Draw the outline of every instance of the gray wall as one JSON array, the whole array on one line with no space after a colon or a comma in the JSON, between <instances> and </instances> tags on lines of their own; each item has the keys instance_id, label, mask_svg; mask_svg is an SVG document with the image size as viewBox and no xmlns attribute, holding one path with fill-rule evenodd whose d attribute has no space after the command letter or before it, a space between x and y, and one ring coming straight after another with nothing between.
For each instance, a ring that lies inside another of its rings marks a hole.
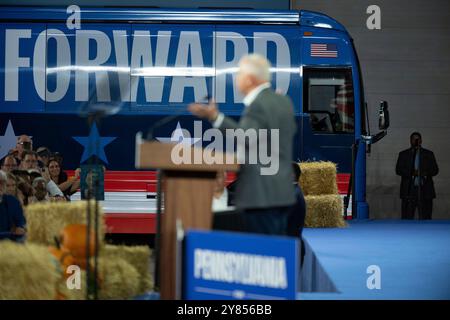
<instances>
[{"instance_id":1,"label":"gray wall","mask_svg":"<svg viewBox=\"0 0 450 320\"><path fill-rule=\"evenodd\" d=\"M421 131L424 147L434 151L440 170L439 175L434 179L437 195L434 205L433 219L450 218L450 79L450 0L380 0L376 1L356 0L293 0L292 8L311 10L324 13L343 23L354 39L356 48L360 58L371 122L371 128L374 133L377 129L377 113L379 100L388 100L390 109L391 125L387 137L372 147L372 154L368 157L367 170L367 195L370 207L370 218L400 218L399 184L401 179L395 175L395 166L398 152L409 147L409 136L412 131ZM366 28L367 6L377 4L381 9L381 30L370 30Z\"/></svg>"}]
</instances>

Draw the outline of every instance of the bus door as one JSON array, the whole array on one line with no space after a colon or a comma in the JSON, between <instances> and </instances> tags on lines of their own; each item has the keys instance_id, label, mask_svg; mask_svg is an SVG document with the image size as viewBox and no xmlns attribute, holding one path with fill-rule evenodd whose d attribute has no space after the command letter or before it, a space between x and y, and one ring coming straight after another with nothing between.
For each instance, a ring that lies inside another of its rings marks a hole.
<instances>
[{"instance_id":1,"label":"bus door","mask_svg":"<svg viewBox=\"0 0 450 320\"><path fill-rule=\"evenodd\" d=\"M335 68L323 67L311 67L305 66L303 69L303 95L302 140L302 150L301 155L302 161L331 161L337 164L338 173L351 173L351 146L354 141L355 119L355 108L352 75L352 71L350 67Z\"/></svg>"}]
</instances>

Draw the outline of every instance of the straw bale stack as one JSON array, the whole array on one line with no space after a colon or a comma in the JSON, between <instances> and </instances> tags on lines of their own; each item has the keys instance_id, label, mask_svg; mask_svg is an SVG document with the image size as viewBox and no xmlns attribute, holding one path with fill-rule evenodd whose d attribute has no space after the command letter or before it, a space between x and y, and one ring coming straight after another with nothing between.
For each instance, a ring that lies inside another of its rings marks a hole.
<instances>
[{"instance_id":1,"label":"straw bale stack","mask_svg":"<svg viewBox=\"0 0 450 320\"><path fill-rule=\"evenodd\" d=\"M317 228L326 227L345 227L346 224L342 217L343 207L342 199L338 193L336 178L336 164L329 162L305 162L299 164L302 172L299 181L305 198L306 206L306 210L305 227L313 227Z\"/></svg>"},{"instance_id":2,"label":"straw bale stack","mask_svg":"<svg viewBox=\"0 0 450 320\"><path fill-rule=\"evenodd\" d=\"M122 245L118 246L112 245L105 245L100 255L106 259L123 259L129 263L138 271L140 283L139 294L142 294L150 290L153 286L153 280L150 273L150 257L151 251L148 246L126 246Z\"/></svg>"},{"instance_id":3,"label":"straw bale stack","mask_svg":"<svg viewBox=\"0 0 450 320\"><path fill-rule=\"evenodd\" d=\"M307 212L305 220L305 227L312 227L316 228L327 227L345 227L346 225L345 221L343 220L342 213L343 208L341 196L337 195L320 195L318 196L305 196L305 200L307 209Z\"/></svg>"},{"instance_id":4,"label":"straw bale stack","mask_svg":"<svg viewBox=\"0 0 450 320\"><path fill-rule=\"evenodd\" d=\"M59 276L57 263L52 257L47 248L44 246L33 244L20 244L8 241L0 241L0 299L27 300L48 300L56 298L56 289Z\"/></svg>"},{"instance_id":5,"label":"straw bale stack","mask_svg":"<svg viewBox=\"0 0 450 320\"><path fill-rule=\"evenodd\" d=\"M338 194L336 179L336 164L329 162L304 162L299 164L302 172L300 179L300 183L303 192L305 196L312 195Z\"/></svg>"},{"instance_id":6,"label":"straw bale stack","mask_svg":"<svg viewBox=\"0 0 450 320\"><path fill-rule=\"evenodd\" d=\"M101 300L108 300L131 299L139 294L140 286L140 276L138 272L131 264L120 258L111 259L104 257L99 257L98 264L98 276L99 280L98 287L98 298ZM86 299L86 270L81 270L81 289L68 289L66 283L66 279L61 278L59 283L58 290L66 300L82 300Z\"/></svg>"},{"instance_id":7,"label":"straw bale stack","mask_svg":"<svg viewBox=\"0 0 450 320\"><path fill-rule=\"evenodd\" d=\"M99 294L99 299L129 299L138 295L140 287L139 276L138 272L131 264L120 258L113 259L103 258L99 258L99 271L101 279Z\"/></svg>"},{"instance_id":8,"label":"straw bale stack","mask_svg":"<svg viewBox=\"0 0 450 320\"><path fill-rule=\"evenodd\" d=\"M80 289L69 289L67 285L67 280L62 274L61 277L58 283L58 291L61 296L62 301L63 300L85 300L86 298L87 285L86 284L86 273L85 269L80 271L81 275L81 280Z\"/></svg>"},{"instance_id":9,"label":"straw bale stack","mask_svg":"<svg viewBox=\"0 0 450 320\"><path fill-rule=\"evenodd\" d=\"M25 208L25 214L27 221L27 226L28 232L27 237L27 241L47 245L55 245L54 238L59 236L64 227L71 224L87 224L87 203L84 201L78 201L76 202L53 202L31 204ZM104 238L105 228L102 207L99 205L99 226L100 234L99 238L102 243ZM94 225L94 202L91 202L91 220L92 228Z\"/></svg>"},{"instance_id":10,"label":"straw bale stack","mask_svg":"<svg viewBox=\"0 0 450 320\"><path fill-rule=\"evenodd\" d=\"M150 273L149 258L150 260L150 249L146 246L123 246L105 245L101 250L99 258L99 299L127 299L144 293L151 289L153 285L152 279ZM73 300L83 300L86 296L86 272L82 269L82 281L81 290L68 290L65 284L66 279L62 279L59 288L59 292L68 299ZM93 266L93 258L91 258L91 266Z\"/></svg>"}]
</instances>

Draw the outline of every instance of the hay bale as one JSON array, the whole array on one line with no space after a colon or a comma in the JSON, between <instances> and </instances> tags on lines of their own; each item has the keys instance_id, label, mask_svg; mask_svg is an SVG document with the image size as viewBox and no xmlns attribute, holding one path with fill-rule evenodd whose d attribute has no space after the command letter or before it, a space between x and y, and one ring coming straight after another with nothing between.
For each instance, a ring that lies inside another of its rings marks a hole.
<instances>
[{"instance_id":1,"label":"hay bale","mask_svg":"<svg viewBox=\"0 0 450 320\"><path fill-rule=\"evenodd\" d=\"M346 227L346 224L342 217L343 207L342 198L338 195L322 195L318 196L305 196L306 206L306 210L305 227L311 227L315 228L326 227Z\"/></svg>"},{"instance_id":2,"label":"hay bale","mask_svg":"<svg viewBox=\"0 0 450 320\"><path fill-rule=\"evenodd\" d=\"M132 298L138 295L146 292L152 288L153 284L150 272L150 249L146 246L122 246L106 245L100 249L99 258L99 299L125 299ZM86 297L86 270L81 270L81 289L68 289L66 285L66 279L62 277L58 289L62 296L69 300L84 300ZM94 266L94 258L91 258L91 266Z\"/></svg>"},{"instance_id":3,"label":"hay bale","mask_svg":"<svg viewBox=\"0 0 450 320\"><path fill-rule=\"evenodd\" d=\"M54 260L46 247L34 244L19 244L8 241L0 241L0 299L9 299L20 300L24 299L31 300L48 300L56 298L56 289L59 276L57 269L57 262Z\"/></svg>"},{"instance_id":4,"label":"hay bale","mask_svg":"<svg viewBox=\"0 0 450 320\"><path fill-rule=\"evenodd\" d=\"M331 162L302 162L300 166L302 173L299 181L303 192L305 196L312 195L337 194L338 192L336 178L336 164Z\"/></svg>"},{"instance_id":5,"label":"hay bale","mask_svg":"<svg viewBox=\"0 0 450 320\"><path fill-rule=\"evenodd\" d=\"M86 283L86 272L85 270L81 270L81 285L80 289L69 289L67 285L67 280L66 278L62 276L58 284L58 292L62 295L62 299L65 300L85 300L86 298L86 290L87 292Z\"/></svg>"},{"instance_id":6,"label":"hay bale","mask_svg":"<svg viewBox=\"0 0 450 320\"><path fill-rule=\"evenodd\" d=\"M99 257L98 264L99 269L98 270L99 284L98 289L98 298L102 300L121 299L129 299L133 298L139 294L140 284L140 276L138 272L131 264L120 258ZM68 300L85 300L87 288L86 279L87 274L85 270L81 270L81 289L67 289L66 280L61 278L58 289L61 294ZM93 266L93 258L91 262Z\"/></svg>"},{"instance_id":7,"label":"hay bale","mask_svg":"<svg viewBox=\"0 0 450 320\"><path fill-rule=\"evenodd\" d=\"M150 257L151 251L149 247L145 246L126 246L122 245L118 246L112 245L105 245L103 249L100 254L103 257L109 259L121 258L129 263L138 271L140 278L140 283L139 294L143 294L153 288L153 280L150 271Z\"/></svg>"},{"instance_id":8,"label":"hay bale","mask_svg":"<svg viewBox=\"0 0 450 320\"><path fill-rule=\"evenodd\" d=\"M27 237L27 241L47 245L54 245L54 237L59 236L62 229L69 224L87 224L87 206L86 201L78 201L76 202L52 202L31 204L25 208L25 214L27 221L27 226L28 232ZM99 205L99 218L100 234L99 238L101 243L103 242L105 230L105 226L102 207ZM94 225L94 202L91 202L91 221L93 227Z\"/></svg>"},{"instance_id":9,"label":"hay bale","mask_svg":"<svg viewBox=\"0 0 450 320\"><path fill-rule=\"evenodd\" d=\"M140 284L139 280L140 276L137 270L130 264L123 259L119 258L112 259L108 258L99 258L99 272L101 279L99 294L99 299L129 299L139 295Z\"/></svg>"}]
</instances>

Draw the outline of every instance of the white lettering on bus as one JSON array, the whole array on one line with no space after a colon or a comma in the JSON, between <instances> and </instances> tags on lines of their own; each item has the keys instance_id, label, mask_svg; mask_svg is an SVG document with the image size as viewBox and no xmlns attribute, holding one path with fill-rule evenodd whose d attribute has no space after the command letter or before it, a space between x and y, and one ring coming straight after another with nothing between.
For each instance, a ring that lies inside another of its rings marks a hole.
<instances>
[{"instance_id":1,"label":"white lettering on bus","mask_svg":"<svg viewBox=\"0 0 450 320\"><path fill-rule=\"evenodd\" d=\"M21 68L31 68L36 92L43 101L58 102L66 96L74 77L74 101L88 101L93 80L96 90L97 100L101 102L111 101L110 73L117 73L121 100L136 102L142 78L146 102L161 103L165 98L167 103L183 103L187 89L192 90L196 101L201 101L208 93L207 78L213 79L212 85L213 95L218 103L238 103L242 101L242 96L236 88L234 79L239 59L249 52L248 39L253 39L253 50L267 57L269 46L275 45L275 81L277 92L287 93L290 82L290 50L286 39L280 34L272 32L255 32L251 38L236 32L220 31L213 33L212 54L212 66L205 65L205 60L200 33L196 31L180 31L178 38L172 31L159 31L153 34L148 30L135 30L131 36L131 42L127 30L112 30L112 37L99 30L75 30L74 57L71 56L71 43L68 39L69 35L58 29L50 28L39 33L34 44L34 52L28 56L19 47L31 44L26 42L32 37L32 29L7 29L5 37L5 101L20 101L20 78L26 74L19 72ZM49 41L53 41L52 51L55 60L48 65ZM227 84L233 87L233 101L227 101ZM50 92L48 85L48 76L54 74L55 81ZM169 65L168 57L174 57L174 65ZM172 77L170 88L166 82L166 77ZM234 49L230 58L226 55L230 48ZM114 65L109 61L113 53L115 58ZM227 76L232 76L232 81L227 81ZM156 38L153 47L151 41ZM177 40L176 47L172 42Z\"/></svg>"}]
</instances>

